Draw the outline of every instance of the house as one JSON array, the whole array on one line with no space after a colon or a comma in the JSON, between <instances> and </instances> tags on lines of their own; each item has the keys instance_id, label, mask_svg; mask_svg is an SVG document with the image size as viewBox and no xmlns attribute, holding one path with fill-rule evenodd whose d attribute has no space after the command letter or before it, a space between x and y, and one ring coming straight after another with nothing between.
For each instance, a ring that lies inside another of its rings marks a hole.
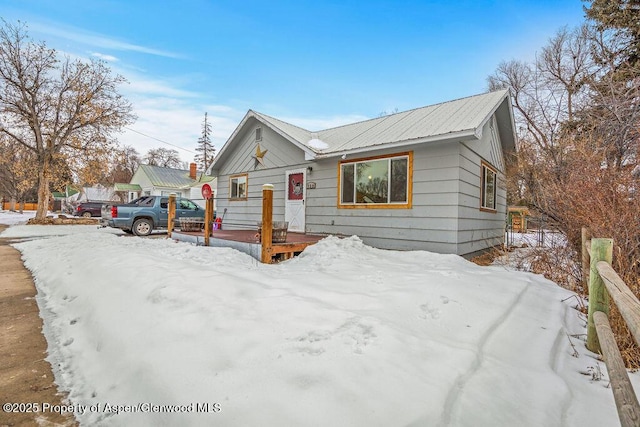
<instances>
[{"instance_id":1,"label":"house","mask_svg":"<svg viewBox=\"0 0 640 427\"><path fill-rule=\"evenodd\" d=\"M120 183L114 183L114 192L121 202L130 202L134 200L139 197L142 192L142 188L138 184Z\"/></svg>"},{"instance_id":2,"label":"house","mask_svg":"<svg viewBox=\"0 0 640 427\"><path fill-rule=\"evenodd\" d=\"M77 201L81 196L81 192L75 188L70 185L66 185L64 191L52 191L51 195L51 199L49 205L49 210L53 212L57 212L72 213Z\"/></svg>"},{"instance_id":3,"label":"house","mask_svg":"<svg viewBox=\"0 0 640 427\"><path fill-rule=\"evenodd\" d=\"M262 184L274 184L274 221L289 221L289 230L317 234L357 235L367 244L378 248L402 250L425 250L469 256L503 242L506 216L505 155L515 150L514 122L509 90L501 90L429 106L334 128L313 132L264 114L249 110L218 154L210 169L210 174L217 177L217 209L225 211L225 230L255 227L261 216Z\"/></svg>"},{"instance_id":4,"label":"house","mask_svg":"<svg viewBox=\"0 0 640 427\"><path fill-rule=\"evenodd\" d=\"M91 187L82 187L81 193L76 202L105 202L118 200L117 199L114 194L114 189L111 187L106 187L100 184L98 184Z\"/></svg>"},{"instance_id":5,"label":"house","mask_svg":"<svg viewBox=\"0 0 640 427\"><path fill-rule=\"evenodd\" d=\"M115 190L127 194L128 202L142 195L168 195L173 193L180 197L189 198L204 208L205 203L201 191L203 185L208 184L215 189L215 178L198 171L195 163L191 163L188 170L168 168L164 167L149 165L140 165L134 174L129 184L125 184L115 183Z\"/></svg>"}]
</instances>

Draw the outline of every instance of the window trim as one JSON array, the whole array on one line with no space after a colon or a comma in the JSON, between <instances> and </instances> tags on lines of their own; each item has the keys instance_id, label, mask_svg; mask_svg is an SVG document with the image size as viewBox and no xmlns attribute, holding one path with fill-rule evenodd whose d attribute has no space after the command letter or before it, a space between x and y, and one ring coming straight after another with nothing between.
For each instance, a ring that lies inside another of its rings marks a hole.
<instances>
[{"instance_id":1,"label":"window trim","mask_svg":"<svg viewBox=\"0 0 640 427\"><path fill-rule=\"evenodd\" d=\"M246 201L248 198L248 173L244 173L242 174L237 174L229 176L229 201ZM244 197L232 197L232 180L235 178L239 178L244 176L245 180L245 187L246 185L245 193Z\"/></svg>"},{"instance_id":2,"label":"window trim","mask_svg":"<svg viewBox=\"0 0 640 427\"><path fill-rule=\"evenodd\" d=\"M337 167L337 207L340 209L412 209L413 179L413 151L405 152L381 155L365 157L339 161ZM376 203L342 203L342 167L344 164L357 163L375 160L399 158L402 157L407 157L407 198L406 202Z\"/></svg>"},{"instance_id":3,"label":"window trim","mask_svg":"<svg viewBox=\"0 0 640 427\"><path fill-rule=\"evenodd\" d=\"M255 141L262 141L262 127L258 127L256 128L255 137Z\"/></svg>"},{"instance_id":4,"label":"window trim","mask_svg":"<svg viewBox=\"0 0 640 427\"><path fill-rule=\"evenodd\" d=\"M480 186L480 211L492 213L497 213L498 180L498 173L496 168L490 165L487 161L481 161ZM494 175L494 193L493 202L494 208L485 206L486 194L486 171L491 171Z\"/></svg>"}]
</instances>

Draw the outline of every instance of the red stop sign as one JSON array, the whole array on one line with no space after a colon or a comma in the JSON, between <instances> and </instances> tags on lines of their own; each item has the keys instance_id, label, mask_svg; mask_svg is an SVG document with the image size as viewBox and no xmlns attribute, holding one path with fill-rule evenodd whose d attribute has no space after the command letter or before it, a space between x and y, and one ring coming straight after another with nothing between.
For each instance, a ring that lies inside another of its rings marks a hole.
<instances>
[{"instance_id":1,"label":"red stop sign","mask_svg":"<svg viewBox=\"0 0 640 427\"><path fill-rule=\"evenodd\" d=\"M202 195L206 200L210 199L212 195L212 190L209 184L204 184L201 189Z\"/></svg>"}]
</instances>

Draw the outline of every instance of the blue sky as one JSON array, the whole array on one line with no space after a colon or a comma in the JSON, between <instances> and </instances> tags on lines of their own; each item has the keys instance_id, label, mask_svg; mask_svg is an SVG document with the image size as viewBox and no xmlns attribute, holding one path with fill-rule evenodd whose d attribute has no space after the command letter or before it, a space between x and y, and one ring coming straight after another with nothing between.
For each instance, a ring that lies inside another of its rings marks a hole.
<instances>
[{"instance_id":1,"label":"blue sky","mask_svg":"<svg viewBox=\"0 0 640 427\"><path fill-rule=\"evenodd\" d=\"M484 92L487 78L502 60L518 59L529 60L563 26L573 27L585 21L581 0L411 1L318 1L296 0L292 1L136 0L0 0L0 16L9 22L26 21L31 37L73 57L100 58L130 82L119 89L132 103L139 120L118 138L121 143L134 146L142 154L154 147L176 148L135 132L174 144L184 161L192 161L205 111L212 120L214 145L220 148L249 108L315 130L379 116L382 111L406 110Z\"/></svg>"}]
</instances>

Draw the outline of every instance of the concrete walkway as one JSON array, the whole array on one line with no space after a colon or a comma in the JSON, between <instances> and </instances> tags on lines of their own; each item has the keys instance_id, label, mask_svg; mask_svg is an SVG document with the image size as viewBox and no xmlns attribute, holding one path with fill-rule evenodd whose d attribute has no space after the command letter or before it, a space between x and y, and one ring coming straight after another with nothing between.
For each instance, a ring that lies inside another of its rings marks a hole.
<instances>
[{"instance_id":1,"label":"concrete walkway","mask_svg":"<svg viewBox=\"0 0 640 427\"><path fill-rule=\"evenodd\" d=\"M63 398L56 388L50 364L44 359L47 354L47 343L42 333L42 320L39 316L39 309L35 300L36 290L30 273L23 265L20 252L9 245L7 239L0 238L0 403L3 407L0 411L0 426L73 426L78 425L72 416L62 416L58 413L42 411L43 403L60 406ZM13 407L20 412L7 412L4 408L7 403L22 404ZM7 227L0 224L0 233Z\"/></svg>"}]
</instances>

